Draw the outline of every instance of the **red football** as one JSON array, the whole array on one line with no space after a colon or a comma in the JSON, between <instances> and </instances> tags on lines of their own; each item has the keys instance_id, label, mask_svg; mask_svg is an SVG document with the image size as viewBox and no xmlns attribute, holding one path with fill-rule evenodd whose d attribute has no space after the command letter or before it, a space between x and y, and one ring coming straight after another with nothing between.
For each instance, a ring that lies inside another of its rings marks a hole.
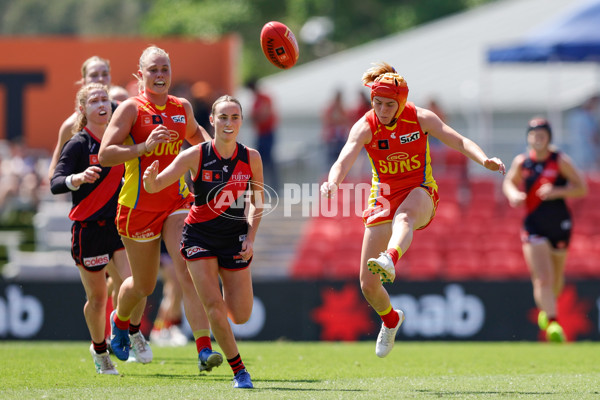
<instances>
[{"instance_id":1,"label":"red football","mask_svg":"<svg viewBox=\"0 0 600 400\"><path fill-rule=\"evenodd\" d=\"M278 68L287 69L295 65L299 56L299 51L297 42L295 37L291 30L285 25L276 21L271 21L264 25L261 32L260 39L263 52L269 61Z\"/></svg>"}]
</instances>

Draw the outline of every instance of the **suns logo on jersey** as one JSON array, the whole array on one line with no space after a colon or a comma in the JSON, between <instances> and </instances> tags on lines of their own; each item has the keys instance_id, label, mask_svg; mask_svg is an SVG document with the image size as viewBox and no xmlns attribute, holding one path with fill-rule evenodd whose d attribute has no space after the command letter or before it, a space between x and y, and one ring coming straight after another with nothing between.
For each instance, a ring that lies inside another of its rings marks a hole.
<instances>
[{"instance_id":1,"label":"suns logo on jersey","mask_svg":"<svg viewBox=\"0 0 600 400\"><path fill-rule=\"evenodd\" d=\"M409 158L409 156L407 153L401 152L397 152L389 155L385 158L389 161L398 162L405 160Z\"/></svg>"},{"instance_id":2,"label":"suns logo on jersey","mask_svg":"<svg viewBox=\"0 0 600 400\"><path fill-rule=\"evenodd\" d=\"M419 160L419 155L410 156L406 153L402 152L397 152L392 154L391 154L384 160L378 160L378 169L380 173L387 174L395 174L409 172L419 168L422 166L421 162Z\"/></svg>"},{"instance_id":3,"label":"suns logo on jersey","mask_svg":"<svg viewBox=\"0 0 600 400\"><path fill-rule=\"evenodd\" d=\"M175 115L171 117L173 121L173 122L177 123L181 123L185 124L186 123L184 115Z\"/></svg>"}]
</instances>

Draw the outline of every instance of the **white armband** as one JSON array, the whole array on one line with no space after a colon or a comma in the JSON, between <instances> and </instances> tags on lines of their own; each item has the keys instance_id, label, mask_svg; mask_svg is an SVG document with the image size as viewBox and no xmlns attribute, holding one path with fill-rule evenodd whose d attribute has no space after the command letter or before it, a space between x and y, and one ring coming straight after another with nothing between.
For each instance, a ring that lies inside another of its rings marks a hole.
<instances>
[{"instance_id":1,"label":"white armband","mask_svg":"<svg viewBox=\"0 0 600 400\"><path fill-rule=\"evenodd\" d=\"M72 191L76 191L79 190L80 187L78 186L74 186L72 183L72 179L73 175L69 175L66 179L65 182L66 186Z\"/></svg>"}]
</instances>

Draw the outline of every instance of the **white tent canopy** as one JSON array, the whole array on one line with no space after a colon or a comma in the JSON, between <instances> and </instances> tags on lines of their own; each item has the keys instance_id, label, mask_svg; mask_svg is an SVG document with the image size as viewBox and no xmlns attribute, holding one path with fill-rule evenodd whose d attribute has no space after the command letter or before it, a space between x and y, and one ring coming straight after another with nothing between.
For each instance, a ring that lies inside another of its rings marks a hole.
<instances>
[{"instance_id":1,"label":"white tent canopy","mask_svg":"<svg viewBox=\"0 0 600 400\"><path fill-rule=\"evenodd\" d=\"M590 82L596 83L596 66L591 63L563 65L559 68L542 65L504 65L492 68L487 64L486 53L490 46L518 40L537 24L561 14L572 7L573 3L562 0L506 0L493 3L354 48L265 78L261 83L279 101L278 105L281 115L318 115L337 89L341 89L349 101L354 101L361 84L360 77L372 62L385 61L393 65L406 78L410 89L409 100L421 105L432 95L451 113L458 113L471 106L485 104L495 111L524 110L534 112L546 109L548 97L560 93L556 106L561 109L571 107L585 98L596 89Z\"/></svg>"},{"instance_id":2,"label":"white tent canopy","mask_svg":"<svg viewBox=\"0 0 600 400\"><path fill-rule=\"evenodd\" d=\"M346 106L356 106L359 90L368 90L361 85L361 75L373 62L385 61L393 65L406 79L410 89L409 100L420 106L426 106L428 99L435 98L450 118L452 126L481 144L488 153L500 156L508 162L524 145L523 132L527 119L536 114L550 115L558 138L562 138L560 112L573 107L598 91L598 65L591 63L488 64L487 57L488 48L498 44L514 42L527 35L532 29L569 11L577 3L561 0L501 0L356 47L264 78L259 83L274 98L281 120L276 156L281 161L297 160L311 153L312 160L303 160L308 169L320 164L320 174L325 167L318 147L321 143L321 118L323 111L337 89L342 91ZM242 92L242 101L249 98Z\"/></svg>"}]
</instances>

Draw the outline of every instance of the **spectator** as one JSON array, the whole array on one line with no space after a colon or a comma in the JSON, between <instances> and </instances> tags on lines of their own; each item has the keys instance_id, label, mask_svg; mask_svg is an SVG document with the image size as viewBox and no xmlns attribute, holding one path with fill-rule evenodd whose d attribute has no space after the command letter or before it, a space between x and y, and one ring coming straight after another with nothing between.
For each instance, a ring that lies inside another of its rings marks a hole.
<instances>
[{"instance_id":1,"label":"spectator","mask_svg":"<svg viewBox=\"0 0 600 400\"><path fill-rule=\"evenodd\" d=\"M277 124L278 122L276 113L269 95L262 91L258 88L256 79L252 78L246 85L254 93L254 99L251 111L251 118L254 125L257 138L256 147L261 156L264 168L265 175L265 183L269 185L277 192L279 185L279 179L273 156L273 148L275 144Z\"/></svg>"},{"instance_id":2,"label":"spectator","mask_svg":"<svg viewBox=\"0 0 600 400\"><path fill-rule=\"evenodd\" d=\"M600 143L600 126L597 119L597 113L600 102L600 96L595 95L589 98L583 104L572 111L567 118L567 128L569 137L570 149L570 153L577 166L581 168L584 172L598 170L598 154Z\"/></svg>"},{"instance_id":3,"label":"spectator","mask_svg":"<svg viewBox=\"0 0 600 400\"><path fill-rule=\"evenodd\" d=\"M342 97L342 93L340 90L336 90L333 100L326 108L322 116L324 140L327 146L328 162L331 165L337 158L346 141L347 135L350 125L350 118L349 114L344 107Z\"/></svg>"}]
</instances>

